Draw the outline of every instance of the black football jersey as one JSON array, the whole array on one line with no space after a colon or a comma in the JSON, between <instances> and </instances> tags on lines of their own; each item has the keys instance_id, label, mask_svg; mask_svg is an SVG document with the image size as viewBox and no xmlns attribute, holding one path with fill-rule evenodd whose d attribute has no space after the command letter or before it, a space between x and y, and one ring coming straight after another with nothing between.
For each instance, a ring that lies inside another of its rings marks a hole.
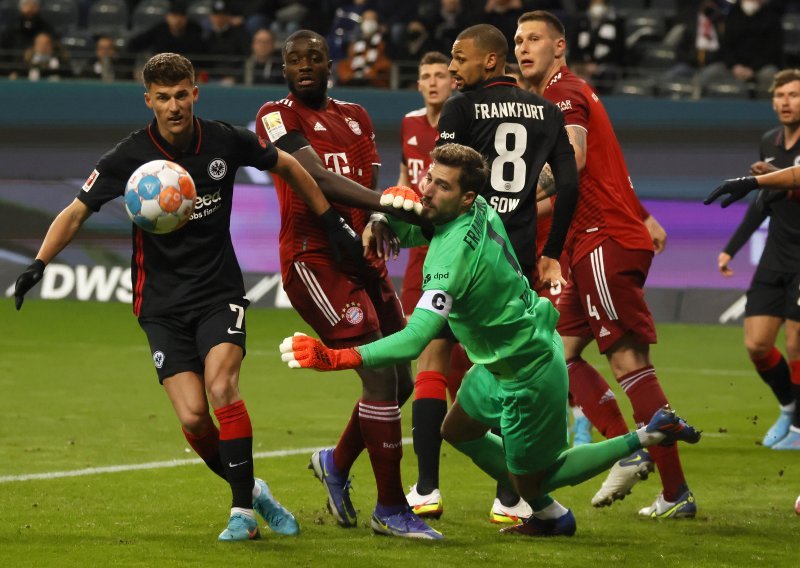
<instances>
[{"instance_id":1,"label":"black football jersey","mask_svg":"<svg viewBox=\"0 0 800 568\"><path fill-rule=\"evenodd\" d=\"M759 265L770 270L785 272L800 272L800 202L795 200L781 199L768 205L767 213L771 216L765 247ZM760 149L761 160L769 163L781 169L793 166L800 165L800 142L787 150L784 144L783 125L767 132L762 138Z\"/></svg>"},{"instance_id":2,"label":"black football jersey","mask_svg":"<svg viewBox=\"0 0 800 568\"><path fill-rule=\"evenodd\" d=\"M499 76L485 81L472 90L457 93L445 103L438 125L439 135L437 145L453 142L468 146L481 153L487 160L491 174L482 195L501 217L520 263L529 270L536 264L536 189L539 175L544 164L555 161L558 153L573 153L565 128L563 114L554 104L535 94L519 88L512 77Z\"/></svg>"},{"instance_id":3,"label":"black football jersey","mask_svg":"<svg viewBox=\"0 0 800 568\"><path fill-rule=\"evenodd\" d=\"M134 313L138 316L150 316L184 312L224 300L244 297L243 279L230 237L230 221L235 173L240 166L251 166L264 170L274 167L278 158L277 149L270 143L262 140L249 130L224 123L196 118L194 138L187 151L181 151L171 146L159 133L155 120L147 127L132 133L101 158L77 197L95 212L108 201L123 195L130 175L142 164L156 159L166 159L179 164L188 171L195 183L197 194L194 211L188 223L174 232L160 235L146 232L133 224L132 284Z\"/></svg>"}]
</instances>

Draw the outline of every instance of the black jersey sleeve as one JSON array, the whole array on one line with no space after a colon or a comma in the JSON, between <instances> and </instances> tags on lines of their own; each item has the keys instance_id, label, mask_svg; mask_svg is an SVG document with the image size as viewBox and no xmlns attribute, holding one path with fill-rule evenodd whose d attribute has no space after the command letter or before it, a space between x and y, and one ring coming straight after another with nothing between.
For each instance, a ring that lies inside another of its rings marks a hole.
<instances>
[{"instance_id":1,"label":"black jersey sleeve","mask_svg":"<svg viewBox=\"0 0 800 568\"><path fill-rule=\"evenodd\" d=\"M444 106L438 124L439 137L435 145L438 146L448 143L457 143L470 146L469 133L470 118L469 109L469 102L465 96L461 95L457 95L447 100Z\"/></svg>"},{"instance_id":2,"label":"black jersey sleeve","mask_svg":"<svg viewBox=\"0 0 800 568\"><path fill-rule=\"evenodd\" d=\"M97 212L107 202L124 194L127 182L133 170L127 171L123 157L124 149L121 144L102 156L77 195L77 199L84 203L92 212Z\"/></svg>"},{"instance_id":3,"label":"black jersey sleeve","mask_svg":"<svg viewBox=\"0 0 800 568\"><path fill-rule=\"evenodd\" d=\"M557 198L555 202L552 225L541 255L551 258L558 259L561 255L569 228L579 196L578 192L579 178L573 148L570 142L564 123L563 115L559 112L557 116L559 131L556 141L547 160L550 165L555 182Z\"/></svg>"},{"instance_id":4,"label":"black jersey sleeve","mask_svg":"<svg viewBox=\"0 0 800 568\"><path fill-rule=\"evenodd\" d=\"M755 198L750 205L744 217L729 241L722 250L733 258L768 216L766 209Z\"/></svg>"},{"instance_id":5,"label":"black jersey sleeve","mask_svg":"<svg viewBox=\"0 0 800 568\"><path fill-rule=\"evenodd\" d=\"M234 127L236 133L238 138L238 145L239 155L242 161L242 165L255 167L261 170L269 170L273 168L277 162L278 158L278 153L276 147L268 140L261 138L251 131L242 127Z\"/></svg>"}]
</instances>

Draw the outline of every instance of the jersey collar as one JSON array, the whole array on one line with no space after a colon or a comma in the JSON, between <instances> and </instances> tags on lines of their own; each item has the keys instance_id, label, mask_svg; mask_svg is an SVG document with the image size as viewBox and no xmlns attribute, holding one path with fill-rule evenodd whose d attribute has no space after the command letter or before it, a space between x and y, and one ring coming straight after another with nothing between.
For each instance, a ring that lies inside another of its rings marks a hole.
<instances>
[{"instance_id":1,"label":"jersey collar","mask_svg":"<svg viewBox=\"0 0 800 568\"><path fill-rule=\"evenodd\" d=\"M202 128L200 120L194 116L194 131L192 140L189 146L189 150L184 152L174 147L161 136L158 129L157 121L154 119L147 128L148 135L154 144L169 160L174 161L178 159L185 154L190 153L195 155L199 154L202 143Z\"/></svg>"},{"instance_id":2,"label":"jersey collar","mask_svg":"<svg viewBox=\"0 0 800 568\"><path fill-rule=\"evenodd\" d=\"M483 88L489 88L497 86L509 86L518 87L516 80L512 77L502 75L504 76L498 76L492 77L478 84L477 87L478 89Z\"/></svg>"},{"instance_id":3,"label":"jersey collar","mask_svg":"<svg viewBox=\"0 0 800 568\"><path fill-rule=\"evenodd\" d=\"M547 84L547 88L548 88L562 79L564 75L568 74L569 70L567 66L562 66L550 79Z\"/></svg>"}]
</instances>

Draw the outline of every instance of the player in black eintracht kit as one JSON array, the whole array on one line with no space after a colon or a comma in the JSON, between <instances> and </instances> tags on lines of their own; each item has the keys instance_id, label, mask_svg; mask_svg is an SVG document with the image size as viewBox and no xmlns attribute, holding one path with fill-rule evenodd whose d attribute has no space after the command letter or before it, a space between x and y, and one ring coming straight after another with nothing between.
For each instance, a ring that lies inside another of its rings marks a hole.
<instances>
[{"instance_id":1,"label":"player in black eintracht kit","mask_svg":"<svg viewBox=\"0 0 800 568\"><path fill-rule=\"evenodd\" d=\"M577 200L578 176L573 150L566 132L563 116L555 105L534 94L519 88L514 78L503 75L509 46L504 35L495 26L480 24L463 30L454 42L449 69L460 91L445 103L438 125L439 135L437 145L454 142L476 149L488 162L491 174L481 194L501 217L522 270L532 286L564 285L559 260ZM416 397L412 406L414 430L414 448L419 457L419 479L438 479L438 454L441 441L439 430L446 412L446 400ZM536 258L537 183L544 164L549 163L555 178L555 188L559 195L547 244L540 259ZM447 327L426 349L426 357L418 362L417 374L430 380L433 373L443 381L448 369L454 338ZM497 493L490 514L490 521L498 523L516 523L519 518L531 514L530 508L516 494L498 484ZM425 499L417 485L415 498Z\"/></svg>"},{"instance_id":2,"label":"player in black eintracht kit","mask_svg":"<svg viewBox=\"0 0 800 568\"><path fill-rule=\"evenodd\" d=\"M766 243L746 296L744 331L748 353L758 373L771 388L780 405L781 411L779 418L766 434L762 442L763 446L778 450L800 450L800 203L796 189L791 194L763 190L749 207L743 220L718 258L718 268L724 276L733 274L729 262L768 216L770 220ZM800 176L794 175L800 164L800 71L789 69L777 73L772 86L773 106L782 125L767 132L761 140L760 160L751 166L751 173L757 176L726 182L715 194L724 186L743 185L750 189L760 186L769 187L774 175L785 175L789 189L796 188ZM775 344L782 323L785 327L787 358L783 357ZM785 168L792 168L778 174L762 176Z\"/></svg>"},{"instance_id":3,"label":"player in black eintracht kit","mask_svg":"<svg viewBox=\"0 0 800 568\"><path fill-rule=\"evenodd\" d=\"M252 166L277 173L287 181L329 230L331 244L353 255L361 256L361 241L332 208L315 182L295 159L247 130L222 123L194 118L193 107L198 95L192 63L178 54L164 53L152 57L143 68L146 105L154 111L155 119L147 128L134 132L102 157L75 200L55 218L34 261L16 281L15 296L17 310L22 306L25 293L41 280L45 266L72 240L86 219L108 201L123 195L128 177L144 162L164 158L184 166L196 183L197 197L191 220L177 232L161 235L146 233L134 225L132 267L134 310L149 341L159 377L179 419L187 441L212 470L230 484L233 496L229 526L218 536L221 541L247 540L259 537L254 508L280 534L297 535L299 528L294 517L273 498L265 482L254 478L252 451L252 425L238 388L239 372L245 349L245 310L247 306L241 272L234 252L229 231L234 177L239 166ZM209 413L209 403L220 425L218 429Z\"/></svg>"},{"instance_id":4,"label":"player in black eintracht kit","mask_svg":"<svg viewBox=\"0 0 800 568\"><path fill-rule=\"evenodd\" d=\"M555 105L535 94L519 88L514 78L503 75L508 47L505 37L493 26L480 24L461 31L453 47L450 68L460 92L445 103L438 126L440 134L437 144L456 142L477 149L487 160L491 170L490 179L482 194L500 215L524 272L530 278L536 263L536 191L539 175L545 163L549 164L555 178L558 197L552 228L542 255L551 261L540 265L539 277L545 281L557 279L552 273L540 273L546 267L555 271L577 198L577 175L573 151L565 129L563 115Z\"/></svg>"}]
</instances>

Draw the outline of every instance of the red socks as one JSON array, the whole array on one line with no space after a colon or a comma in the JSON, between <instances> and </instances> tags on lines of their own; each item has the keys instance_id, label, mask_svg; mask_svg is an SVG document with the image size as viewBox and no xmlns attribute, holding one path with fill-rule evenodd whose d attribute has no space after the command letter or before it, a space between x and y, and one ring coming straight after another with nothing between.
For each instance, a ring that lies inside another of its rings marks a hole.
<instances>
[{"instance_id":1,"label":"red socks","mask_svg":"<svg viewBox=\"0 0 800 568\"><path fill-rule=\"evenodd\" d=\"M570 395L575 405L580 406L589 421L607 438L611 438L623 435L629 431L613 393L605 379L590 365L579 356L567 362Z\"/></svg>"},{"instance_id":2,"label":"red socks","mask_svg":"<svg viewBox=\"0 0 800 568\"><path fill-rule=\"evenodd\" d=\"M369 454L377 486L377 500L379 504L388 507L406 505L406 501L401 480L400 467L402 451L400 411L396 401L360 401L359 406L359 420L363 439Z\"/></svg>"}]
</instances>

